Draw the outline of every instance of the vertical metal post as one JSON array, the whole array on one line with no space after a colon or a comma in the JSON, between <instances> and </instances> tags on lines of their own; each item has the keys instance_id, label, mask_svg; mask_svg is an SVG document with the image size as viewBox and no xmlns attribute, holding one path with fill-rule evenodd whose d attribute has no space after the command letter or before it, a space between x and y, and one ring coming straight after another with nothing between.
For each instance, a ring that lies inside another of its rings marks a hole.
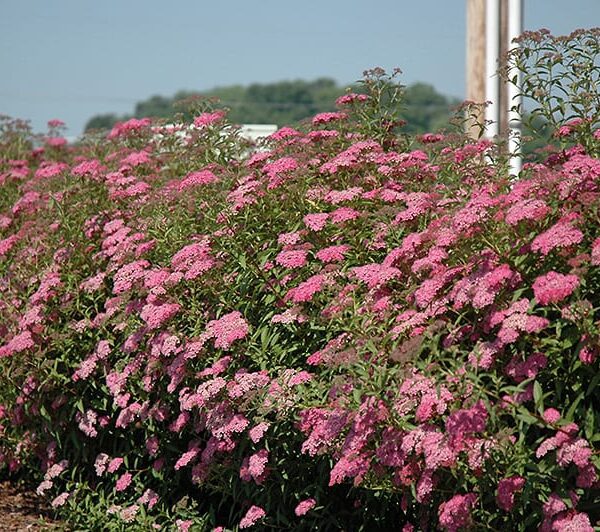
<instances>
[{"instance_id":1,"label":"vertical metal post","mask_svg":"<svg viewBox=\"0 0 600 532\"><path fill-rule=\"evenodd\" d=\"M485 63L485 101L488 102L485 112L486 124L486 138L494 138L499 134L500 114L500 81L497 72L499 65L500 43L500 0L487 0L485 11L486 15L485 34L485 48L486 52Z\"/></svg>"},{"instance_id":2,"label":"vertical metal post","mask_svg":"<svg viewBox=\"0 0 600 532\"><path fill-rule=\"evenodd\" d=\"M521 89L521 75L516 69L512 69L509 73L509 79L516 77L516 84L510 82L507 88L508 110L508 146L510 157L510 174L513 176L518 176L522 169L521 146L521 131L522 123L521 118L522 96L520 95ZM523 23L523 9L522 0L508 0L508 50L514 49L518 44L511 42L522 33Z\"/></svg>"}]
</instances>

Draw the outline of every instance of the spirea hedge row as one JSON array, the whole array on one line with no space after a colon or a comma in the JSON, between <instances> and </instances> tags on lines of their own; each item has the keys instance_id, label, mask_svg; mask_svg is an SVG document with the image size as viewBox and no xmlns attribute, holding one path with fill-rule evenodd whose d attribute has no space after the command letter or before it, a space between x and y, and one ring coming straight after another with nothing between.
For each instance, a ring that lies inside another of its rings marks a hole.
<instances>
[{"instance_id":1,"label":"spirea hedge row","mask_svg":"<svg viewBox=\"0 0 600 532\"><path fill-rule=\"evenodd\" d=\"M319 115L299 129L283 127L256 150L242 140L223 112L199 105L193 126L164 127L143 119L118 124L106 137L91 136L75 147L60 139L61 122L53 121L41 147L34 144L22 123L3 120L0 142L0 475L32 480L71 527L82 529L123 530L270 530L591 530L600 517L599 470L600 402L600 140L598 107L585 107L585 116L558 121L552 152L526 165L518 179L509 175L503 146L453 133L403 137L396 118L402 88L377 69L366 74L364 94L348 94L338 100L339 112ZM523 50L567 44L543 32L528 35Z\"/></svg>"}]
</instances>

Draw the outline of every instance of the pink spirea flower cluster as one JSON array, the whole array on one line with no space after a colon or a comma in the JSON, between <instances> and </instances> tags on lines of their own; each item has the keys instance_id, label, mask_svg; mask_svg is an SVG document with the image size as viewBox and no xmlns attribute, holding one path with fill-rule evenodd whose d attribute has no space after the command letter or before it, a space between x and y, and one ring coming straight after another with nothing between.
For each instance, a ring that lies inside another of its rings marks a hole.
<instances>
[{"instance_id":1,"label":"pink spirea flower cluster","mask_svg":"<svg viewBox=\"0 0 600 532\"><path fill-rule=\"evenodd\" d=\"M441 527L448 532L457 532L469 526L471 519L471 511L477 500L477 495L473 493L464 495L458 494L453 496L451 499L441 504L438 511L439 522Z\"/></svg>"},{"instance_id":2,"label":"pink spirea flower cluster","mask_svg":"<svg viewBox=\"0 0 600 532\"><path fill-rule=\"evenodd\" d=\"M195 187L199 186L206 185L216 182L218 178L212 171L208 170L200 170L202 171L193 172L189 173L181 182L179 185L179 190L182 191Z\"/></svg>"},{"instance_id":3,"label":"pink spirea flower cluster","mask_svg":"<svg viewBox=\"0 0 600 532\"><path fill-rule=\"evenodd\" d=\"M307 255L308 255L306 250L284 250L279 253L275 259L276 263L286 268L300 268L306 265L307 261Z\"/></svg>"},{"instance_id":4,"label":"pink spirea flower cluster","mask_svg":"<svg viewBox=\"0 0 600 532\"><path fill-rule=\"evenodd\" d=\"M213 112L205 112L196 117L193 122L195 126L200 128L210 126L217 123L222 120L225 116L225 111L215 111Z\"/></svg>"},{"instance_id":5,"label":"pink spirea flower cluster","mask_svg":"<svg viewBox=\"0 0 600 532\"><path fill-rule=\"evenodd\" d=\"M316 500L313 498L309 498L299 502L295 508L294 513L298 516L302 516L308 513L312 509L316 506Z\"/></svg>"},{"instance_id":6,"label":"pink spirea flower cluster","mask_svg":"<svg viewBox=\"0 0 600 532\"><path fill-rule=\"evenodd\" d=\"M548 255L553 249L568 247L580 243L583 238L583 233L578 229L569 223L561 221L554 225L550 228L537 236L531 243L531 249L544 255Z\"/></svg>"},{"instance_id":7,"label":"pink spirea flower cluster","mask_svg":"<svg viewBox=\"0 0 600 532\"><path fill-rule=\"evenodd\" d=\"M250 528L267 515L263 508L253 505L248 510L244 516L241 520L239 524L240 529Z\"/></svg>"},{"instance_id":8,"label":"pink spirea flower cluster","mask_svg":"<svg viewBox=\"0 0 600 532\"><path fill-rule=\"evenodd\" d=\"M547 273L536 278L532 286L535 298L539 304L545 305L561 301L570 296L579 285L580 281L576 275L570 274L566 275L553 271Z\"/></svg>"},{"instance_id":9,"label":"pink spirea flower cluster","mask_svg":"<svg viewBox=\"0 0 600 532\"><path fill-rule=\"evenodd\" d=\"M224 315L218 319L209 321L202 336L203 340L210 339L214 339L215 348L225 349L229 349L235 341L246 337L249 331L249 325L239 311L234 311Z\"/></svg>"},{"instance_id":10,"label":"pink spirea flower cluster","mask_svg":"<svg viewBox=\"0 0 600 532\"><path fill-rule=\"evenodd\" d=\"M158 329L164 325L168 321L180 312L181 306L176 303L170 303L158 304L148 303L141 309L140 316L150 329Z\"/></svg>"},{"instance_id":11,"label":"pink spirea flower cluster","mask_svg":"<svg viewBox=\"0 0 600 532\"><path fill-rule=\"evenodd\" d=\"M508 512L512 511L515 503L515 494L523 489L526 479L519 476L515 476L503 479L499 482L497 492L497 501L499 506L504 510Z\"/></svg>"}]
</instances>

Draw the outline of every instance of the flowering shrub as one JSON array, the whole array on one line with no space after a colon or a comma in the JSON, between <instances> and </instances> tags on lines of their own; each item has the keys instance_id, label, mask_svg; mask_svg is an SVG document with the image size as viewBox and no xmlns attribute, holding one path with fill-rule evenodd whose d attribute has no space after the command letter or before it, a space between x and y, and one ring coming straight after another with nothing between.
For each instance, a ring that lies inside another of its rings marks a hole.
<instances>
[{"instance_id":1,"label":"flowering shrub","mask_svg":"<svg viewBox=\"0 0 600 532\"><path fill-rule=\"evenodd\" d=\"M147 529L153 525L188 530L278 527L292 529L404 529L590 530L600 517L599 470L600 246L600 163L585 146L598 150L598 130L545 161L527 165L519 180L509 181L502 154L488 141L473 142L458 134L398 137L389 80L374 70L367 79L367 94L341 97L338 112L318 116L302 128L278 130L258 152L248 152L222 112L203 108L185 135L157 129L146 119L116 125L106 139L70 146L53 140L40 148L13 143L0 162L0 295L2 343L0 347L0 463L5 475L29 474L73 526Z\"/></svg>"}]
</instances>

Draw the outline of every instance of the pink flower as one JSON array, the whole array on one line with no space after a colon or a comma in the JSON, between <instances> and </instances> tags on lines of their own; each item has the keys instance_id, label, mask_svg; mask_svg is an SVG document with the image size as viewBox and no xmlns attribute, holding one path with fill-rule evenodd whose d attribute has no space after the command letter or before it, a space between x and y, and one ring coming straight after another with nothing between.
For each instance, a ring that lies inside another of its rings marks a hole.
<instances>
[{"instance_id":1,"label":"pink flower","mask_svg":"<svg viewBox=\"0 0 600 532\"><path fill-rule=\"evenodd\" d=\"M158 494L151 489L146 489L142 495L138 498L137 502L140 504L146 504L150 509L158 502L159 498Z\"/></svg>"},{"instance_id":2,"label":"pink flower","mask_svg":"<svg viewBox=\"0 0 600 532\"><path fill-rule=\"evenodd\" d=\"M373 288L382 285L399 276L401 272L397 268L376 263L363 266L351 268L351 270L355 277L366 283L369 288Z\"/></svg>"},{"instance_id":3,"label":"pink flower","mask_svg":"<svg viewBox=\"0 0 600 532\"><path fill-rule=\"evenodd\" d=\"M4 346L0 346L0 359L4 356L10 356L32 348L36 345L31 334L28 330L15 336Z\"/></svg>"},{"instance_id":4,"label":"pink flower","mask_svg":"<svg viewBox=\"0 0 600 532\"><path fill-rule=\"evenodd\" d=\"M578 276L571 274L565 275L550 270L547 274L537 277L532 286L536 300L541 304L544 305L561 301L572 294L574 290L578 287L580 282Z\"/></svg>"},{"instance_id":5,"label":"pink flower","mask_svg":"<svg viewBox=\"0 0 600 532\"><path fill-rule=\"evenodd\" d=\"M318 114L313 117L312 122L313 125L317 125L345 119L348 116L344 113L340 112L324 112Z\"/></svg>"},{"instance_id":6,"label":"pink flower","mask_svg":"<svg viewBox=\"0 0 600 532\"><path fill-rule=\"evenodd\" d=\"M97 476L102 476L105 471L110 457L106 454L104 453L100 453L96 458L94 466L96 471Z\"/></svg>"},{"instance_id":7,"label":"pink flower","mask_svg":"<svg viewBox=\"0 0 600 532\"><path fill-rule=\"evenodd\" d=\"M556 423L560 420L561 416L560 412L557 410L553 408L547 408L543 413L543 419L548 423L552 424Z\"/></svg>"},{"instance_id":8,"label":"pink flower","mask_svg":"<svg viewBox=\"0 0 600 532\"><path fill-rule=\"evenodd\" d=\"M59 128L65 126L65 122L59 119L52 119L47 122L48 129L49 128Z\"/></svg>"},{"instance_id":9,"label":"pink flower","mask_svg":"<svg viewBox=\"0 0 600 532\"><path fill-rule=\"evenodd\" d=\"M438 510L439 522L442 528L449 532L458 532L463 529L468 527L471 521L471 510L477 499L477 495L473 493L463 495L457 494L449 500L441 504Z\"/></svg>"},{"instance_id":10,"label":"pink flower","mask_svg":"<svg viewBox=\"0 0 600 532\"><path fill-rule=\"evenodd\" d=\"M594 528L591 524L589 516L585 513L581 513L573 511L557 517L552 523L552 531L563 532L594 532Z\"/></svg>"},{"instance_id":11,"label":"pink flower","mask_svg":"<svg viewBox=\"0 0 600 532\"><path fill-rule=\"evenodd\" d=\"M216 123L225 117L226 114L225 111L219 110L211 113L205 112L194 119L194 125L197 127L203 127L215 124Z\"/></svg>"},{"instance_id":12,"label":"pink flower","mask_svg":"<svg viewBox=\"0 0 600 532\"><path fill-rule=\"evenodd\" d=\"M287 301L291 299L294 303L299 303L308 302L312 300L315 294L319 293L326 285L327 281L327 277L321 273L316 275L312 276L287 292L284 299Z\"/></svg>"},{"instance_id":13,"label":"pink flower","mask_svg":"<svg viewBox=\"0 0 600 532\"><path fill-rule=\"evenodd\" d=\"M451 437L460 440L470 435L483 432L486 427L488 413L484 402L480 400L472 407L468 409L463 409L455 411L446 419L446 430Z\"/></svg>"},{"instance_id":14,"label":"pink flower","mask_svg":"<svg viewBox=\"0 0 600 532\"><path fill-rule=\"evenodd\" d=\"M252 505L250 508L242 519L239 524L239 529L249 528L253 526L258 521L266 516L266 513L261 507Z\"/></svg>"},{"instance_id":15,"label":"pink flower","mask_svg":"<svg viewBox=\"0 0 600 532\"><path fill-rule=\"evenodd\" d=\"M263 481L266 476L266 466L268 462L269 453L266 449L262 449L249 457L248 464L248 472L253 479L259 484Z\"/></svg>"},{"instance_id":16,"label":"pink flower","mask_svg":"<svg viewBox=\"0 0 600 532\"><path fill-rule=\"evenodd\" d=\"M262 422L251 428L248 432L249 437L254 443L258 443L261 440L271 424L267 422Z\"/></svg>"},{"instance_id":17,"label":"pink flower","mask_svg":"<svg viewBox=\"0 0 600 532\"><path fill-rule=\"evenodd\" d=\"M176 524L178 532L189 532L190 527L194 524L192 520L188 520L176 519Z\"/></svg>"},{"instance_id":18,"label":"pink flower","mask_svg":"<svg viewBox=\"0 0 600 532\"><path fill-rule=\"evenodd\" d=\"M296 231L294 232L282 233L278 235L277 241L279 245L294 245L300 242L302 236L300 232Z\"/></svg>"},{"instance_id":19,"label":"pink flower","mask_svg":"<svg viewBox=\"0 0 600 532\"><path fill-rule=\"evenodd\" d=\"M298 168L298 163L293 157L283 157L263 166L263 170L267 175L269 179L267 187L269 189L274 189L283 183L284 179L289 177L289 174Z\"/></svg>"},{"instance_id":20,"label":"pink flower","mask_svg":"<svg viewBox=\"0 0 600 532\"><path fill-rule=\"evenodd\" d=\"M197 186L210 184L215 182L219 179L214 173L209 170L203 170L201 171L193 172L189 174L183 179L179 185L179 190L182 191L189 188Z\"/></svg>"},{"instance_id":21,"label":"pink flower","mask_svg":"<svg viewBox=\"0 0 600 532\"><path fill-rule=\"evenodd\" d=\"M583 233L578 229L568 223L560 220L559 222L544 232L538 235L533 241L531 245L531 249L544 255L546 255L555 248L568 247L572 245L580 243L583 239Z\"/></svg>"},{"instance_id":22,"label":"pink flower","mask_svg":"<svg viewBox=\"0 0 600 532\"><path fill-rule=\"evenodd\" d=\"M200 454L200 450L196 445L192 449L182 454L180 458L177 461L174 467L175 470L178 470L186 466L196 458Z\"/></svg>"},{"instance_id":23,"label":"pink flower","mask_svg":"<svg viewBox=\"0 0 600 532\"><path fill-rule=\"evenodd\" d=\"M285 250L280 252L275 259L275 262L284 267L289 268L299 268L305 266L307 262L307 251L303 250Z\"/></svg>"},{"instance_id":24,"label":"pink flower","mask_svg":"<svg viewBox=\"0 0 600 532\"><path fill-rule=\"evenodd\" d=\"M210 252L210 243L206 238L204 240L185 246L174 255L171 260L171 264L175 272L183 272L185 280L192 280L198 277L202 274L210 269L215 265L215 261Z\"/></svg>"},{"instance_id":25,"label":"pink flower","mask_svg":"<svg viewBox=\"0 0 600 532\"><path fill-rule=\"evenodd\" d=\"M360 213L354 209L347 207L341 207L330 213L330 219L333 224L339 224L344 222L353 220L360 217Z\"/></svg>"},{"instance_id":26,"label":"pink flower","mask_svg":"<svg viewBox=\"0 0 600 532\"><path fill-rule=\"evenodd\" d=\"M121 466L123 463L123 458L118 457L113 459L112 459L108 465L107 470L110 473L116 472ZM100 454L99 457L101 456Z\"/></svg>"},{"instance_id":27,"label":"pink flower","mask_svg":"<svg viewBox=\"0 0 600 532\"><path fill-rule=\"evenodd\" d=\"M181 308L179 304L175 303L155 304L150 303L143 306L140 316L146 323L150 329L157 329L177 314Z\"/></svg>"},{"instance_id":28,"label":"pink flower","mask_svg":"<svg viewBox=\"0 0 600 532\"><path fill-rule=\"evenodd\" d=\"M313 508L314 508L316 504L316 500L313 498L309 498L300 502L296 507L294 511L297 516L302 516L304 515Z\"/></svg>"},{"instance_id":29,"label":"pink flower","mask_svg":"<svg viewBox=\"0 0 600 532\"><path fill-rule=\"evenodd\" d=\"M338 245L334 246L330 246L319 250L316 254L317 259L318 259L325 263L336 262L342 261L345 255L350 248L346 245Z\"/></svg>"},{"instance_id":30,"label":"pink flower","mask_svg":"<svg viewBox=\"0 0 600 532\"><path fill-rule=\"evenodd\" d=\"M505 219L506 223L510 225L516 225L523 220L530 220L535 221L543 219L550 211L550 209L543 200L535 199L527 199L518 202L509 208L506 214Z\"/></svg>"},{"instance_id":31,"label":"pink flower","mask_svg":"<svg viewBox=\"0 0 600 532\"><path fill-rule=\"evenodd\" d=\"M123 491L128 488L131 483L132 479L132 476L128 471L120 476L116 483L116 491Z\"/></svg>"},{"instance_id":32,"label":"pink flower","mask_svg":"<svg viewBox=\"0 0 600 532\"><path fill-rule=\"evenodd\" d=\"M215 348L229 349L234 341L245 338L249 332L249 328L248 324L239 311L235 311L224 315L220 319L212 320L207 324L205 333L203 333L203 339L214 338L214 342Z\"/></svg>"},{"instance_id":33,"label":"pink flower","mask_svg":"<svg viewBox=\"0 0 600 532\"><path fill-rule=\"evenodd\" d=\"M148 118L139 119L133 118L129 120L124 122L119 122L114 126L106 138L113 139L146 128L151 124L151 120Z\"/></svg>"},{"instance_id":34,"label":"pink flower","mask_svg":"<svg viewBox=\"0 0 600 532\"><path fill-rule=\"evenodd\" d=\"M151 161L150 156L147 151L140 151L131 153L120 161L122 165L128 165L132 167L138 166L140 165L149 163Z\"/></svg>"},{"instance_id":35,"label":"pink flower","mask_svg":"<svg viewBox=\"0 0 600 532\"><path fill-rule=\"evenodd\" d=\"M64 505L68 499L70 495L70 493L68 492L64 492L55 497L51 503L52 508L57 508Z\"/></svg>"},{"instance_id":36,"label":"pink flower","mask_svg":"<svg viewBox=\"0 0 600 532\"><path fill-rule=\"evenodd\" d=\"M126 523L131 523L135 518L139 510L139 505L135 504L122 509L119 514L120 518Z\"/></svg>"},{"instance_id":37,"label":"pink flower","mask_svg":"<svg viewBox=\"0 0 600 532\"><path fill-rule=\"evenodd\" d=\"M525 478L517 476L503 479L499 482L498 487L497 501L499 506L505 511L510 512L514 506L514 502L515 493L521 491L525 483Z\"/></svg>"},{"instance_id":38,"label":"pink flower","mask_svg":"<svg viewBox=\"0 0 600 532\"><path fill-rule=\"evenodd\" d=\"M313 231L317 232L322 230L327 222L329 218L329 213L316 213L314 214L308 214L304 216L303 220L306 226Z\"/></svg>"},{"instance_id":39,"label":"pink flower","mask_svg":"<svg viewBox=\"0 0 600 532\"><path fill-rule=\"evenodd\" d=\"M364 94L349 93L336 98L336 105L341 106L350 104L354 102L363 102L367 100L368 96Z\"/></svg>"}]
</instances>

